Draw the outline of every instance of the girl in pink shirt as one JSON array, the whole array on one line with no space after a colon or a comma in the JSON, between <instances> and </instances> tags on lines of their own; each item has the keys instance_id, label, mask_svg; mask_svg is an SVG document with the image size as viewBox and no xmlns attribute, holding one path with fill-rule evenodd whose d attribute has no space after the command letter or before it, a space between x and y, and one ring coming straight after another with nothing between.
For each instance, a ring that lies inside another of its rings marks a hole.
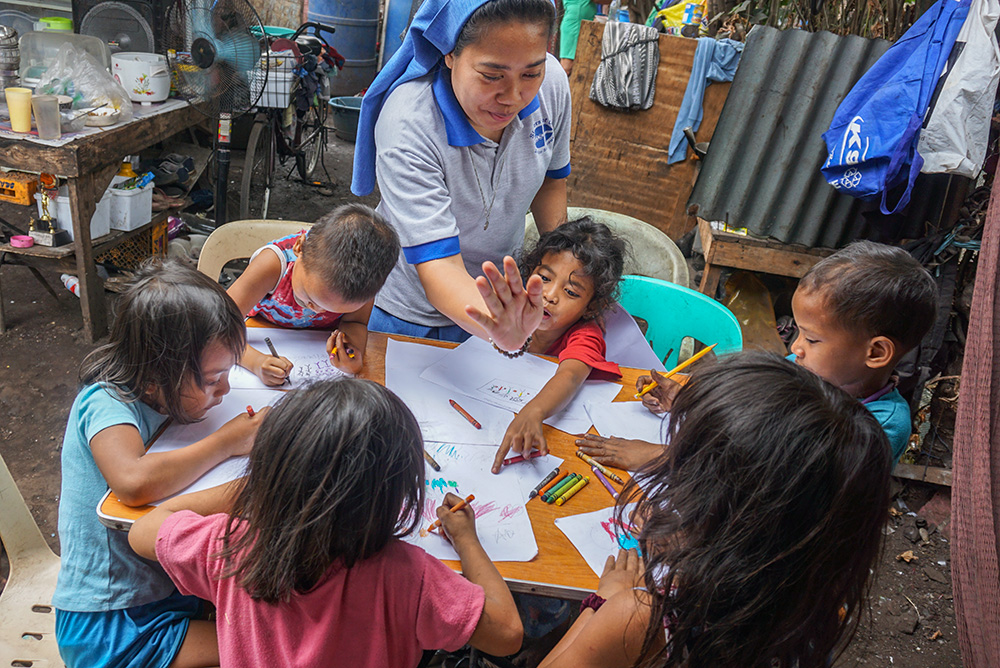
<instances>
[{"instance_id":1,"label":"girl in pink shirt","mask_svg":"<svg viewBox=\"0 0 1000 668\"><path fill-rule=\"evenodd\" d=\"M418 423L399 398L383 387L366 380L343 379L317 383L291 393L266 415L251 452L247 477L229 484L167 501L134 524L128 539L139 556L158 560L181 591L215 603L221 666L416 666L425 649L457 650L467 643L490 654L509 655L521 646L522 628L511 594L477 539L471 508L448 512L460 499L450 494L437 513L462 562L463 578L417 547L398 540L417 529L424 500L423 445Z\"/></svg>"}]
</instances>

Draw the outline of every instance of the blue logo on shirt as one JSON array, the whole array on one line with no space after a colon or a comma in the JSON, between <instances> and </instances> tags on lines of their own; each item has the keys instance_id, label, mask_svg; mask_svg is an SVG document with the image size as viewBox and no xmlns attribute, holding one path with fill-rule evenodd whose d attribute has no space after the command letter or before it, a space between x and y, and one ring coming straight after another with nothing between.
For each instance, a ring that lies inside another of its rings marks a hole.
<instances>
[{"instance_id":1,"label":"blue logo on shirt","mask_svg":"<svg viewBox=\"0 0 1000 668\"><path fill-rule=\"evenodd\" d=\"M554 132L551 124L548 119L542 119L534 124L532 131L532 137L536 153L544 152L553 142L553 138Z\"/></svg>"}]
</instances>

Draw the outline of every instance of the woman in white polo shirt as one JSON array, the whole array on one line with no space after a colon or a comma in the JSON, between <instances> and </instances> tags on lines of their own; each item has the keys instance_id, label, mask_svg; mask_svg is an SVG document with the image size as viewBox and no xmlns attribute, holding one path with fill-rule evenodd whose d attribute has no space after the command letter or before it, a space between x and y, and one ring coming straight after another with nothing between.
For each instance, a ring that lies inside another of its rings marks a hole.
<instances>
[{"instance_id":1,"label":"woman in white polo shirt","mask_svg":"<svg viewBox=\"0 0 1000 668\"><path fill-rule=\"evenodd\" d=\"M522 247L525 214L530 208L542 233L566 220L566 177L569 173L570 93L566 74L546 48L556 22L551 0L425 0L415 15L403 44L372 84L362 106L352 188L357 195L369 194L377 181L382 199L377 209L391 221L401 238L403 252L379 296L368 327L373 330L458 341L472 334L491 341L503 351L519 351L541 320L541 283L536 277L523 286L511 256ZM503 275L495 267L503 262Z\"/></svg>"}]
</instances>

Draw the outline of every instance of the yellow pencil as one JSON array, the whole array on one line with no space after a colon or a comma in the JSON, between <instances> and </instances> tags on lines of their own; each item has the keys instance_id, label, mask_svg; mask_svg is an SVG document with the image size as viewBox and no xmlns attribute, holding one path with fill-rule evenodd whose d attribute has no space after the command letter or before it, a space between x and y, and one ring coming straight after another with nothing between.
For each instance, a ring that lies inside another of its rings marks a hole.
<instances>
[{"instance_id":1,"label":"yellow pencil","mask_svg":"<svg viewBox=\"0 0 1000 668\"><path fill-rule=\"evenodd\" d=\"M678 365L662 377L669 378L675 374L683 370L713 350L719 344L712 344L712 345L700 351L684 362ZM639 399L646 394L659 384L654 380L641 391L634 396Z\"/></svg>"},{"instance_id":2,"label":"yellow pencil","mask_svg":"<svg viewBox=\"0 0 1000 668\"><path fill-rule=\"evenodd\" d=\"M564 493L555 501L556 505L561 506L584 487L589 483L589 477L584 477L580 480Z\"/></svg>"}]
</instances>

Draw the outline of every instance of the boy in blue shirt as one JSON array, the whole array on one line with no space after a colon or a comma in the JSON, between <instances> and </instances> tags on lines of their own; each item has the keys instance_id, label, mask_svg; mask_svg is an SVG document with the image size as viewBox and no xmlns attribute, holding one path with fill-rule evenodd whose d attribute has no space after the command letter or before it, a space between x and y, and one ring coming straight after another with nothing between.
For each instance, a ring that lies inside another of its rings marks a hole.
<instances>
[{"instance_id":1,"label":"boy in blue shirt","mask_svg":"<svg viewBox=\"0 0 1000 668\"><path fill-rule=\"evenodd\" d=\"M796 362L859 399L880 422L890 441L894 463L904 451L911 434L910 408L895 387L894 369L903 356L918 345L933 323L936 315L937 288L929 273L905 251L899 248L867 241L857 241L819 262L801 280L792 298L792 312L799 331L790 349Z\"/></svg>"},{"instance_id":2,"label":"boy in blue shirt","mask_svg":"<svg viewBox=\"0 0 1000 668\"><path fill-rule=\"evenodd\" d=\"M918 345L936 318L937 289L932 277L913 257L900 248L867 241L857 241L817 263L801 280L792 298L792 312L799 331L788 358L857 398L871 411L885 431L892 449L892 461L896 462L905 450L911 433L911 409L895 387L894 369L903 356ZM581 450L603 464L634 470L660 453L660 446L643 442L588 434L576 441ZM652 377L641 375L636 385L640 389L655 379L659 386L643 397L643 403L654 413L668 411L679 385L653 372Z\"/></svg>"}]
</instances>

